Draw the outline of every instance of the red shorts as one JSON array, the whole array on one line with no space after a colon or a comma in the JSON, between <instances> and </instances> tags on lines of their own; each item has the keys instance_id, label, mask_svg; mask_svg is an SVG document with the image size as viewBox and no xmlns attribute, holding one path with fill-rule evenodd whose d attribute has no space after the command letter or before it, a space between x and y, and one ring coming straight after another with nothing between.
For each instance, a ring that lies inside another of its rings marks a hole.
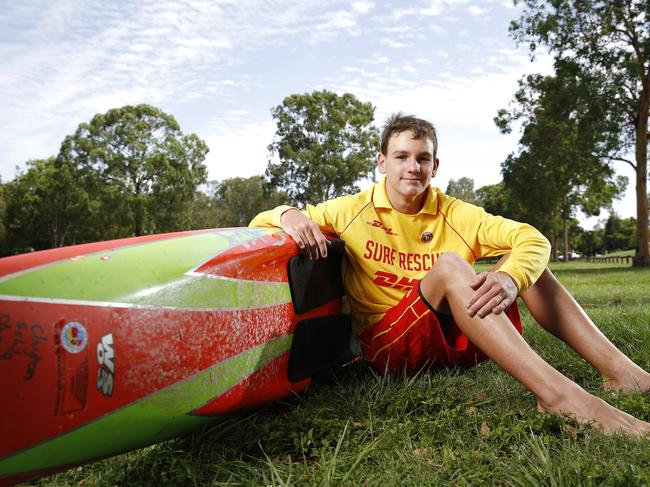
<instances>
[{"instance_id":1,"label":"red shorts","mask_svg":"<svg viewBox=\"0 0 650 487\"><path fill-rule=\"evenodd\" d=\"M399 374L405 370L409 375L436 364L443 365L457 364L469 366L479 363L487 358L461 331L451 317L434 311L419 293L419 281L415 286L405 295L397 305L390 309L380 321L363 331L360 337L364 359L372 364L380 372L388 371L393 374ZM520 335L522 331L521 318L515 301L505 313Z\"/></svg>"}]
</instances>

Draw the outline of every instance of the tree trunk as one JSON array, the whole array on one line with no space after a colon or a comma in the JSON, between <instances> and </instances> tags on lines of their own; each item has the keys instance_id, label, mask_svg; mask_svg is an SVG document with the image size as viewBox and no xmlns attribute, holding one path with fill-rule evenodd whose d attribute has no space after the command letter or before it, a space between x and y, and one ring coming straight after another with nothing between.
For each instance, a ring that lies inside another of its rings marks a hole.
<instances>
[{"instance_id":1,"label":"tree trunk","mask_svg":"<svg viewBox=\"0 0 650 487\"><path fill-rule=\"evenodd\" d=\"M569 248L569 221L568 223L569 218L565 214L562 218L562 223L564 224L563 233L563 240L562 244L564 255L564 262L569 262Z\"/></svg>"},{"instance_id":2,"label":"tree trunk","mask_svg":"<svg viewBox=\"0 0 650 487\"><path fill-rule=\"evenodd\" d=\"M143 236L144 218L144 207L142 199L142 195L140 193L140 185L136 180L134 183L135 192L134 197L134 230L135 236Z\"/></svg>"},{"instance_id":3,"label":"tree trunk","mask_svg":"<svg viewBox=\"0 0 650 487\"><path fill-rule=\"evenodd\" d=\"M144 216L144 210L142 202L140 198L138 197L135 202L134 226L134 230L135 236L143 236Z\"/></svg>"},{"instance_id":4,"label":"tree trunk","mask_svg":"<svg viewBox=\"0 0 650 487\"><path fill-rule=\"evenodd\" d=\"M650 267L649 236L648 228L649 220L647 185L647 163L648 131L648 118L650 103L650 83L646 82L643 88L640 101L639 114L636 129L636 191L637 207L636 250L633 265L636 267Z\"/></svg>"}]
</instances>

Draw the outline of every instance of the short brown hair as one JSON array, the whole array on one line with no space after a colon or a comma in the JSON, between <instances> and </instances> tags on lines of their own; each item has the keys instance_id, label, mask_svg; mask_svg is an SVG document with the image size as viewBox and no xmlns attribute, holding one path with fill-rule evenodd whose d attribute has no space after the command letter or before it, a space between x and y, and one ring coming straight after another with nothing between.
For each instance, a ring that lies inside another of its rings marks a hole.
<instances>
[{"instance_id":1,"label":"short brown hair","mask_svg":"<svg viewBox=\"0 0 650 487\"><path fill-rule=\"evenodd\" d=\"M431 139L433 146L433 156L436 157L437 149L437 135L434 126L429 122L411 115L404 115L400 112L391 115L387 120L382 131L380 150L382 154L386 155L389 140L393 135L397 135L405 131L412 131L416 140L425 137Z\"/></svg>"}]
</instances>

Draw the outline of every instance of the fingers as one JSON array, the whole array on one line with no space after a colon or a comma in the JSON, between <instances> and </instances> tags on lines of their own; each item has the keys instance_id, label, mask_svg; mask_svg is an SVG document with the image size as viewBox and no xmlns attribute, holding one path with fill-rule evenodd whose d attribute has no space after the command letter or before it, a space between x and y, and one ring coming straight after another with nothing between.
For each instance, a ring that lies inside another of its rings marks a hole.
<instances>
[{"instance_id":1,"label":"fingers","mask_svg":"<svg viewBox=\"0 0 650 487\"><path fill-rule=\"evenodd\" d=\"M486 272L478 275L475 279L470 282L470 286L476 291L467 303L468 313L471 316L477 315L482 318L491 313L498 314L504 311L513 303L517 296L517 288L511 277L504 273L500 272Z\"/></svg>"},{"instance_id":2,"label":"fingers","mask_svg":"<svg viewBox=\"0 0 650 487\"><path fill-rule=\"evenodd\" d=\"M328 242L316 223L297 210L289 210L282 215L281 221L283 230L291 237L310 260L327 257L327 248Z\"/></svg>"},{"instance_id":3,"label":"fingers","mask_svg":"<svg viewBox=\"0 0 650 487\"><path fill-rule=\"evenodd\" d=\"M468 304L468 314L471 316L477 315L481 318L483 318L489 314L492 313L498 314L503 311L509 306L508 299L503 297L500 293L498 289L491 288L487 289L480 288L475 294L475 298L472 304Z\"/></svg>"},{"instance_id":4,"label":"fingers","mask_svg":"<svg viewBox=\"0 0 650 487\"><path fill-rule=\"evenodd\" d=\"M479 274L469 283L469 284L471 288L476 290L477 289L484 283L487 277L488 273L487 272L483 272Z\"/></svg>"},{"instance_id":5,"label":"fingers","mask_svg":"<svg viewBox=\"0 0 650 487\"><path fill-rule=\"evenodd\" d=\"M304 250L310 260L314 260L320 257L327 258L327 240L314 222L310 222L300 235L305 245Z\"/></svg>"},{"instance_id":6,"label":"fingers","mask_svg":"<svg viewBox=\"0 0 650 487\"><path fill-rule=\"evenodd\" d=\"M472 309L477 310L474 306L475 303L484 296L485 293L488 292L491 287L490 285L486 285L484 284L487 278L487 272L483 272L479 274L469 283L470 287L476 291L467 304L468 309Z\"/></svg>"}]
</instances>

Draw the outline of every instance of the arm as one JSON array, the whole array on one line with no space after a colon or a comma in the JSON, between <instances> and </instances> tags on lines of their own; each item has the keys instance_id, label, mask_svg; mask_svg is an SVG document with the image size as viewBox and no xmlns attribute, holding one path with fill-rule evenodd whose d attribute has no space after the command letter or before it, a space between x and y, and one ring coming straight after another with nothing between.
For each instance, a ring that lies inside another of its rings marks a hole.
<instances>
[{"instance_id":1,"label":"arm","mask_svg":"<svg viewBox=\"0 0 650 487\"><path fill-rule=\"evenodd\" d=\"M491 312L497 314L508 308L515 300L519 292L526 290L537 280L547 265L550 252L550 245L546 238L532 226L486 213L481 209L477 209L480 222L477 234L477 257L494 256L509 254L506 260L500 262L501 266L496 269L479 274L470 284L475 293L467 304L468 312L471 316L477 313L482 317Z\"/></svg>"},{"instance_id":2,"label":"arm","mask_svg":"<svg viewBox=\"0 0 650 487\"><path fill-rule=\"evenodd\" d=\"M310 205L302 212L290 206L280 206L274 209L258 214L248 226L267 227L280 227L291 237L302 251L311 259L315 259L327 257L327 249L328 241L322 232L336 233L328 214L326 203L322 203L314 207Z\"/></svg>"}]
</instances>

